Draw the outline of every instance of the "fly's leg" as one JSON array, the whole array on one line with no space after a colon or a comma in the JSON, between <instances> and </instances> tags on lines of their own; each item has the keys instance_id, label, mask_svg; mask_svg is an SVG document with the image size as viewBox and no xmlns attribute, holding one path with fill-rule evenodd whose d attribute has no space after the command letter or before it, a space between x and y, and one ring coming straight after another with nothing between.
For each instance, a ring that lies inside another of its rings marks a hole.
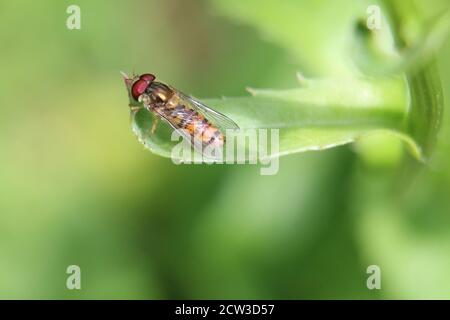
<instances>
[{"instance_id":1,"label":"fly's leg","mask_svg":"<svg viewBox=\"0 0 450 320\"><path fill-rule=\"evenodd\" d=\"M151 134L154 134L156 132L157 126L160 120L161 119L157 116L156 116L154 121L152 125L151 132Z\"/></svg>"},{"instance_id":2,"label":"fly's leg","mask_svg":"<svg viewBox=\"0 0 450 320\"><path fill-rule=\"evenodd\" d=\"M154 112L155 109L162 106L164 104L160 103L156 103L152 105L148 104L147 105L144 101L144 105L146 109L150 112ZM158 115L155 115L153 125L152 123L151 133L152 135L155 134L160 118Z\"/></svg>"},{"instance_id":3,"label":"fly's leg","mask_svg":"<svg viewBox=\"0 0 450 320\"><path fill-rule=\"evenodd\" d=\"M140 110L142 108L139 106L134 106L130 105L130 108L132 112L136 112Z\"/></svg>"}]
</instances>

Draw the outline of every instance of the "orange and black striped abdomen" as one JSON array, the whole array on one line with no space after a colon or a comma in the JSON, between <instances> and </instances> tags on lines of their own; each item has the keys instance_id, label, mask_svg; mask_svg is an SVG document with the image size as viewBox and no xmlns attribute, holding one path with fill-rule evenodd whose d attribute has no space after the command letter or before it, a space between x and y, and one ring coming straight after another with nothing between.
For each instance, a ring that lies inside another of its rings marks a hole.
<instances>
[{"instance_id":1,"label":"orange and black striped abdomen","mask_svg":"<svg viewBox=\"0 0 450 320\"><path fill-rule=\"evenodd\" d=\"M224 137L220 130L201 114L195 110L178 103L175 107L171 107L166 104L165 106L159 108L159 112L163 113L168 121L175 127L179 129L186 130L192 138L198 139L204 145L210 145L214 144L221 147L224 143Z\"/></svg>"}]
</instances>

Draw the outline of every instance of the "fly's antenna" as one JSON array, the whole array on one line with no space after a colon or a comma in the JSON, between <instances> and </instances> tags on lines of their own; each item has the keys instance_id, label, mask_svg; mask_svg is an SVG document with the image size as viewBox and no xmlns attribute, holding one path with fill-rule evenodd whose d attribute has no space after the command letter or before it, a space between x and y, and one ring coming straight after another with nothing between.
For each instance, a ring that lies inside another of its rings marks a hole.
<instances>
[{"instance_id":1,"label":"fly's antenna","mask_svg":"<svg viewBox=\"0 0 450 320\"><path fill-rule=\"evenodd\" d=\"M123 77L125 80L129 80L130 78L129 77L125 72L121 71L120 72L120 73Z\"/></svg>"},{"instance_id":2,"label":"fly's antenna","mask_svg":"<svg viewBox=\"0 0 450 320\"><path fill-rule=\"evenodd\" d=\"M125 84L128 90L130 90L133 82L133 78L130 78L125 72L121 71L120 72L120 73L122 76Z\"/></svg>"}]
</instances>

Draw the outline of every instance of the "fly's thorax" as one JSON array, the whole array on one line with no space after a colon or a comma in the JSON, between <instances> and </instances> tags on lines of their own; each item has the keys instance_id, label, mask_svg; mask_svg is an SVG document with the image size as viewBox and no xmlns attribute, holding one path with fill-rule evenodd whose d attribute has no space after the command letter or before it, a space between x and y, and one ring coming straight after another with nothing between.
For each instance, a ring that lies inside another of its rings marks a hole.
<instances>
[{"instance_id":1,"label":"fly's thorax","mask_svg":"<svg viewBox=\"0 0 450 320\"><path fill-rule=\"evenodd\" d=\"M148 87L146 90L146 94L148 94L150 98L152 103L166 103L170 101L175 94L173 90L171 88L164 84L159 82L152 82Z\"/></svg>"}]
</instances>

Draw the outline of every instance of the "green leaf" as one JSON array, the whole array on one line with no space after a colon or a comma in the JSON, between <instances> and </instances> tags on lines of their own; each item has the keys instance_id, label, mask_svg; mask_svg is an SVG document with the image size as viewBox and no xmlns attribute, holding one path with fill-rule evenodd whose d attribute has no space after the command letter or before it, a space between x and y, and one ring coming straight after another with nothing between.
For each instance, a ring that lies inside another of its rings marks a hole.
<instances>
[{"instance_id":1,"label":"green leaf","mask_svg":"<svg viewBox=\"0 0 450 320\"><path fill-rule=\"evenodd\" d=\"M280 156L298 152L324 149L352 142L366 135L383 133L404 140L416 158L422 158L421 147L407 134L408 127L406 119L408 108L408 100L406 84L401 78L389 78L381 80L367 79L302 80L302 87L288 90L260 90L248 89L253 95L245 97L203 100L206 104L230 117L243 129L278 128L280 138L279 153L271 156ZM146 148L161 156L170 157L172 149L179 141L170 141L171 128L163 122L153 134L151 130L155 118L154 114L142 107L131 110L131 119L133 131Z\"/></svg>"},{"instance_id":2,"label":"green leaf","mask_svg":"<svg viewBox=\"0 0 450 320\"><path fill-rule=\"evenodd\" d=\"M441 125L444 105L442 88L441 83L434 60L428 63L428 65L417 71L409 73L407 77L411 98L407 132L418 144L422 146L423 152L423 156L425 159L430 156L439 132Z\"/></svg>"},{"instance_id":3,"label":"green leaf","mask_svg":"<svg viewBox=\"0 0 450 320\"><path fill-rule=\"evenodd\" d=\"M444 13L421 34L417 11L408 3L397 1L391 4L383 1L389 17L389 25L376 35L362 32L361 25L370 1L339 0L331 2L292 0L281 1L270 0L266 1L210 0L214 7L221 13L237 21L253 26L267 39L283 47L309 72L321 76L317 81L300 77L301 87L285 90L249 90L253 96L218 99L204 99L205 103L230 117L243 129L275 128L279 130L280 142L278 156L312 150L320 150L352 142L370 135L394 137L403 141L416 159L425 160L430 154L439 129L443 105L440 81L433 65L433 52L443 43L448 29L448 12ZM170 141L171 128L163 123L153 135L150 130L156 117L141 106L132 112L131 117L133 130L143 144L153 152L162 156L170 157L172 148L177 142ZM378 76L361 76L361 70ZM358 49L354 55L350 54L357 43ZM130 105L137 103L130 99Z\"/></svg>"}]
</instances>

